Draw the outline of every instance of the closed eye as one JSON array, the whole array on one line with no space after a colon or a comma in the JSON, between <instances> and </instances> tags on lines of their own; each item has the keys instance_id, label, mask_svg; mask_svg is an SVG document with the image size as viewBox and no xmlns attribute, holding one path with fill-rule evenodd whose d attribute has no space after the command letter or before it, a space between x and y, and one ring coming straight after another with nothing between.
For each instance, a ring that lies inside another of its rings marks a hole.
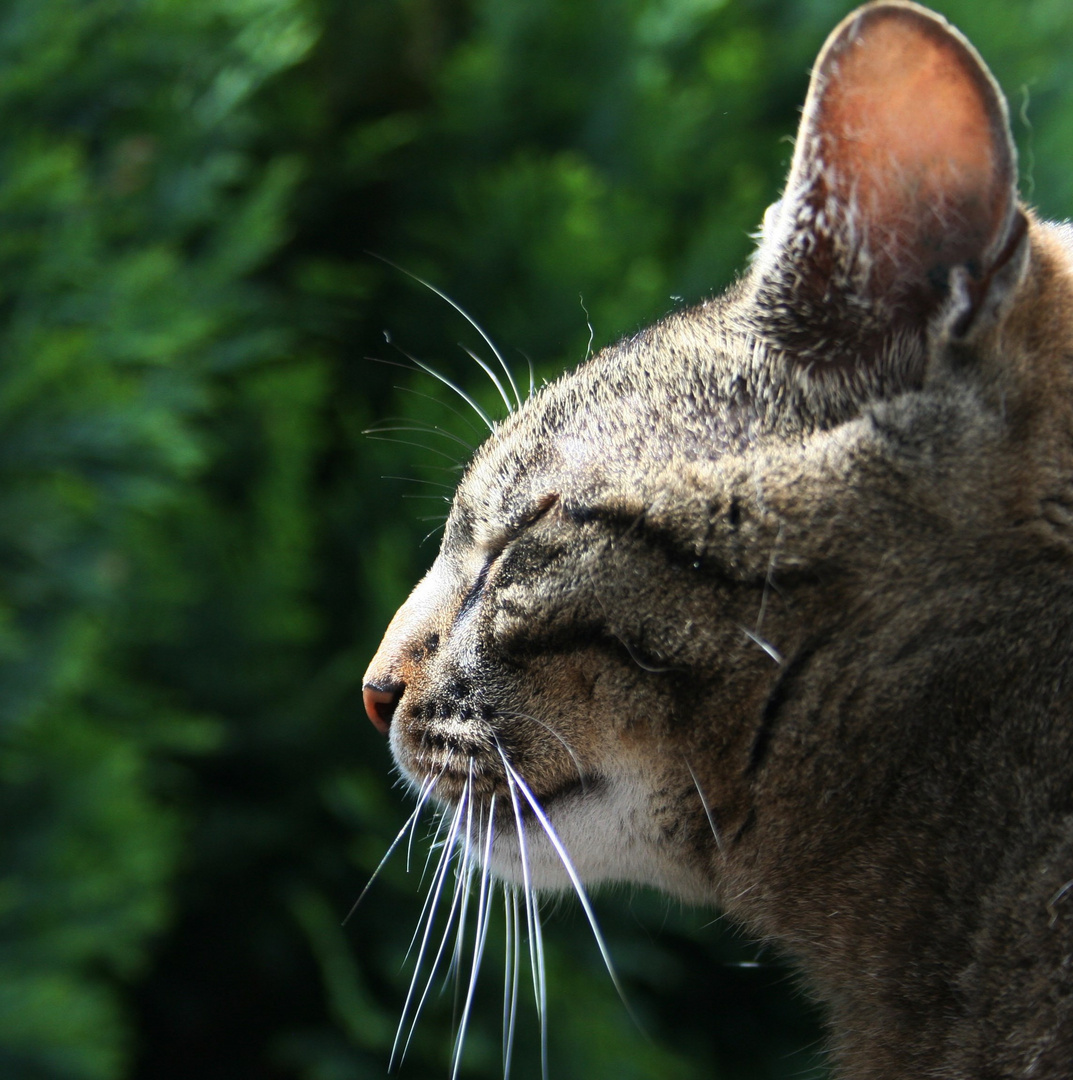
<instances>
[{"instance_id":1,"label":"closed eye","mask_svg":"<svg viewBox=\"0 0 1073 1080\"><path fill-rule=\"evenodd\" d=\"M489 552L474 581L462 601L457 617L461 618L474 606L482 593L490 571L507 547L529 528L546 515L551 508L559 501L558 493L551 492L542 497L535 506L508 529L501 542Z\"/></svg>"},{"instance_id":2,"label":"closed eye","mask_svg":"<svg viewBox=\"0 0 1073 1080\"><path fill-rule=\"evenodd\" d=\"M504 549L507 544L546 515L551 508L559 501L559 493L551 492L543 496L534 507L510 528L507 538L503 545Z\"/></svg>"},{"instance_id":3,"label":"closed eye","mask_svg":"<svg viewBox=\"0 0 1073 1080\"><path fill-rule=\"evenodd\" d=\"M462 618L476 603L482 592L492 565L499 554L495 553L488 556L478 573L477 577L463 599L456 618Z\"/></svg>"}]
</instances>

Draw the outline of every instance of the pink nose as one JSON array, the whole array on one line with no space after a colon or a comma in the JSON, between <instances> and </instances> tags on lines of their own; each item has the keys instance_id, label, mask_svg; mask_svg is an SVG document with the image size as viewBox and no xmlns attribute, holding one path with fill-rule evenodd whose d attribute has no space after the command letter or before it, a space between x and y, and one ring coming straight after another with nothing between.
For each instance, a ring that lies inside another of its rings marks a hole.
<instances>
[{"instance_id":1,"label":"pink nose","mask_svg":"<svg viewBox=\"0 0 1073 1080\"><path fill-rule=\"evenodd\" d=\"M389 730L391 719L404 689L403 685L394 683L381 685L366 683L363 688L363 698L365 709L370 720L380 733L386 735Z\"/></svg>"}]
</instances>

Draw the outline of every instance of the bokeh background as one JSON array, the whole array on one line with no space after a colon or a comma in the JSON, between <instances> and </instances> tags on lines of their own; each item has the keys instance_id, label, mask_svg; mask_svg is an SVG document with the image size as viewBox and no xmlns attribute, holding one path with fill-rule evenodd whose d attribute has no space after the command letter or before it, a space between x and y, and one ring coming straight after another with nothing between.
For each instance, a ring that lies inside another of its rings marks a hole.
<instances>
[{"instance_id":1,"label":"bokeh background","mask_svg":"<svg viewBox=\"0 0 1073 1080\"><path fill-rule=\"evenodd\" d=\"M473 314L520 373L546 378L662 312L720 290L743 264L765 205L777 196L811 61L827 32L852 5L834 0L1 0L0 28L0 1076L8 1080L360 1080L383 1077L410 974L404 957L420 908L419 873L394 858L350 921L342 920L411 808L360 705L360 676L391 613L429 562L465 448L436 432L363 433L372 426L433 426L472 442L476 435L454 394L407 366L408 355L433 363L499 416L498 397L459 344L488 354L478 335L449 305L382 258L430 281ZM599 897L598 910L642 1033L617 999L575 903L548 904L549 1071L552 1078L764 1078L822 1075L818 1020L783 966L708 912L691 912L638 890ZM950 0L940 5L987 57L1011 99L1026 196L1053 218L1073 214L1073 6L1066 0ZM492 939L462 1076L500 1077L501 944ZM456 1006L450 986L427 1007L400 1075L446 1078ZM539 1077L538 1027L523 1000L513 1076Z\"/></svg>"}]
</instances>

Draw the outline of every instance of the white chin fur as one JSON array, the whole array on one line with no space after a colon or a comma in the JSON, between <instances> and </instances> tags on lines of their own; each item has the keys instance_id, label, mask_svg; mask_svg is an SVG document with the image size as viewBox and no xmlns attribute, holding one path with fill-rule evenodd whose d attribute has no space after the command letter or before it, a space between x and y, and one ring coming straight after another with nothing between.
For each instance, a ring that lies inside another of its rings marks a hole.
<instances>
[{"instance_id":1,"label":"white chin fur","mask_svg":"<svg viewBox=\"0 0 1073 1080\"><path fill-rule=\"evenodd\" d=\"M675 893L693 893L697 883L654 842L652 823L647 812L647 801L638 787L620 780L602 782L594 791L570 793L552 801L544 811L579 880L587 887L607 882L627 882L650 885ZM570 891L574 887L556 845L532 813L524 813L524 845L519 843L516 819L499 821L491 852L491 870L500 879L521 886L528 880L523 865L523 847L530 885L542 892Z\"/></svg>"}]
</instances>

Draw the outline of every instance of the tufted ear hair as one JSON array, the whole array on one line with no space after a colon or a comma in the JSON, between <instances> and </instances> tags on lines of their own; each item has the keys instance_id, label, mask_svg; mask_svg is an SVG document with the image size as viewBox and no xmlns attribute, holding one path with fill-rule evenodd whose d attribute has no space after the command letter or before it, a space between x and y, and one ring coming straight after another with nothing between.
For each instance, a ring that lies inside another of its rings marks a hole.
<instances>
[{"instance_id":1,"label":"tufted ear hair","mask_svg":"<svg viewBox=\"0 0 1073 1080\"><path fill-rule=\"evenodd\" d=\"M891 378L904 384L920 380L926 336L938 319L949 334L963 337L999 306L1024 258L1026 225L1016 197L1016 159L1005 102L991 74L969 42L941 17L912 3L884 0L857 9L832 32L817 61L803 113L785 195L769 214L755 264L763 333L791 357L815 371ZM891 365L893 371L864 372L870 366Z\"/></svg>"}]
</instances>

